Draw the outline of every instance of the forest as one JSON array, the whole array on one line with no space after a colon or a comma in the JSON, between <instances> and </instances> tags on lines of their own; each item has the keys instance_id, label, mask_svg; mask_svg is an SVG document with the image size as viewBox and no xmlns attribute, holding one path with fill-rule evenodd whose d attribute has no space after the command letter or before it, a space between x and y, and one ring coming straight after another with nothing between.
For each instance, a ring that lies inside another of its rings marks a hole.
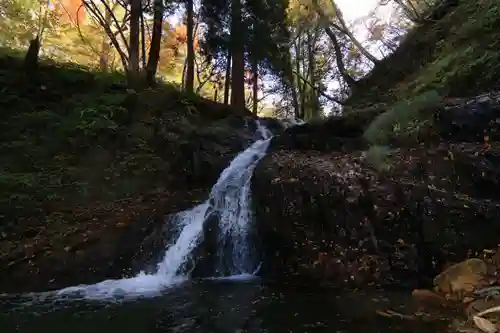
<instances>
[{"instance_id":1,"label":"forest","mask_svg":"<svg viewBox=\"0 0 500 333\"><path fill-rule=\"evenodd\" d=\"M241 203L253 219L252 237L258 237L261 276L282 283L354 290L373 287L411 291L418 304L437 306L440 310L429 321L437 322L445 309L466 309L466 316L483 332L497 332L498 328L469 308L479 299L494 307L489 298L499 283L500 266L498 245L500 136L499 53L500 2L496 0L4 0L0 2L0 206L0 292L37 292L134 276L151 271L175 233L170 231L172 214L208 203L214 206L213 192L238 160L248 168L236 174L249 200ZM203 238L190 253L192 262L181 266L197 277L209 276L218 245L213 229L203 226ZM394 312L380 312L376 316L423 321L421 312L415 311L410 318Z\"/></svg>"},{"instance_id":2,"label":"forest","mask_svg":"<svg viewBox=\"0 0 500 333\"><path fill-rule=\"evenodd\" d=\"M166 80L180 85L187 93L197 93L213 100L239 108L247 107L255 113L266 112L270 115L293 116L306 121L340 111L357 84L375 65L394 52L411 28L429 21L434 12L439 11L432 0L412 1L383 1L352 22L347 22L340 8L334 1L286 1L275 3L252 1L234 4L230 1L170 2L139 1L136 5L125 1L8 1L2 3L2 46L11 50L24 50L30 41L36 40L36 53L53 60L76 63L101 72L125 72L129 83L151 85L157 80ZM18 25L13 22L26 22Z\"/></svg>"}]
</instances>

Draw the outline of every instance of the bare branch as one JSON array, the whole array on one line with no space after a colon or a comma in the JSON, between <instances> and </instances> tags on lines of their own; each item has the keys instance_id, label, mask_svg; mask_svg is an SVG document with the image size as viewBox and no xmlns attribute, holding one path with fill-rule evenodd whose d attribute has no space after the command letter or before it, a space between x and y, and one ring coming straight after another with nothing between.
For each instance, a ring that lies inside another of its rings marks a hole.
<instances>
[{"instance_id":1,"label":"bare branch","mask_svg":"<svg viewBox=\"0 0 500 333\"><path fill-rule=\"evenodd\" d=\"M109 37L113 45L119 54L125 71L127 70L128 66L128 57L121 48L115 35L108 24L106 24L106 21L102 14L99 10L94 3L90 4L88 0L83 0L85 7L92 13L94 17L98 22L105 30ZM114 17L114 15L111 16Z\"/></svg>"},{"instance_id":2,"label":"bare branch","mask_svg":"<svg viewBox=\"0 0 500 333\"><path fill-rule=\"evenodd\" d=\"M61 3L61 6L76 27L80 38L82 42L90 48L92 52L98 56L100 56L100 52L93 47L92 43L89 42L83 35L80 24L79 25L78 19L75 21L72 19L70 14L66 7L65 7L63 3ZM78 18L80 11L84 8L84 4L81 4L78 8L76 13L76 17Z\"/></svg>"},{"instance_id":3,"label":"bare branch","mask_svg":"<svg viewBox=\"0 0 500 333\"><path fill-rule=\"evenodd\" d=\"M305 78L299 73L295 71L292 72L303 82L309 86L324 97L331 101L341 105L344 105L344 102L339 99L334 97L327 94L321 89L318 87L316 87L313 85Z\"/></svg>"},{"instance_id":4,"label":"bare branch","mask_svg":"<svg viewBox=\"0 0 500 333\"><path fill-rule=\"evenodd\" d=\"M114 14L114 10L117 3L114 4L113 8L110 8L106 0L99 0L104 6L107 12L110 16L117 28L117 32L121 39L128 53L129 47L128 42L122 30L122 25L118 21L118 20ZM92 8L91 13L99 18L100 25L107 25L104 17L100 10L94 2L90 0L83 0L83 2L88 9ZM110 37L116 35L112 31L110 26L108 29L104 28L110 31ZM122 24L127 21L125 19L127 15L127 12L124 16L124 21Z\"/></svg>"}]
</instances>

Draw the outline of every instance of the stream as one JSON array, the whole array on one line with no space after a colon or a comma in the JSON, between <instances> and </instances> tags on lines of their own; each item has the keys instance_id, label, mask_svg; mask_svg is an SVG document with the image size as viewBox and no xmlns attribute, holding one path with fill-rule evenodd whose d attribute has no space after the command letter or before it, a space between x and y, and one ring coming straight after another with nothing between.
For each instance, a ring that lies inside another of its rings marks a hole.
<instances>
[{"instance_id":1,"label":"stream","mask_svg":"<svg viewBox=\"0 0 500 333\"><path fill-rule=\"evenodd\" d=\"M306 290L274 285L268 285L255 281L189 281L166 291L159 297L108 302L81 300L68 301L54 298L35 302L27 296L13 296L0 298L0 332L45 333L104 333L125 331L150 333L171 332L215 333L260 332L276 333L303 332L362 332L366 333L411 332L436 332L434 327L412 322L378 316L375 311L391 308L395 311L411 313L412 307L409 293L397 292L345 292L318 290Z\"/></svg>"}]
</instances>

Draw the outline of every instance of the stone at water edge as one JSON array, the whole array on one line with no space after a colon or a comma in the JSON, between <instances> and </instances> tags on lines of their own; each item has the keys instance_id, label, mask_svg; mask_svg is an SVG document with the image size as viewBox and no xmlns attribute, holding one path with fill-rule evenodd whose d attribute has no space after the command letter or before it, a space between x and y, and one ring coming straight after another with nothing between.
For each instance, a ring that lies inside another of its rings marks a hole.
<instances>
[{"instance_id":1,"label":"stone at water edge","mask_svg":"<svg viewBox=\"0 0 500 333\"><path fill-rule=\"evenodd\" d=\"M466 294L470 293L475 290L489 284L487 278L488 268L486 262L477 258L471 258L451 266L434 278L434 290L445 297L446 299L458 301L464 301Z\"/></svg>"},{"instance_id":2,"label":"stone at water edge","mask_svg":"<svg viewBox=\"0 0 500 333\"><path fill-rule=\"evenodd\" d=\"M466 313L469 318L485 310L496 307L500 306L500 296L493 296L495 297L477 299L469 304L466 310ZM495 322L500 322L500 312L496 312L488 315L488 319L492 317L496 319Z\"/></svg>"},{"instance_id":3,"label":"stone at water edge","mask_svg":"<svg viewBox=\"0 0 500 333\"><path fill-rule=\"evenodd\" d=\"M423 309L434 308L446 308L451 306L450 301L445 298L441 295L433 291L424 289L416 289L412 291L412 296L418 307Z\"/></svg>"}]
</instances>

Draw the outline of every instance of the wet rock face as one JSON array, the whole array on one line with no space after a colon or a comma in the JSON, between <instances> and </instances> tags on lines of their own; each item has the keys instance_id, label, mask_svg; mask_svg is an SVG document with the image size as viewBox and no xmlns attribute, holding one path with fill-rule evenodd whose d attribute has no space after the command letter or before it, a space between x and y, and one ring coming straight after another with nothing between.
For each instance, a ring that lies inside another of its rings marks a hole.
<instances>
[{"instance_id":1,"label":"wet rock face","mask_svg":"<svg viewBox=\"0 0 500 333\"><path fill-rule=\"evenodd\" d=\"M446 132L444 123L437 129L447 134L446 139L427 147L396 148L388 157L390 171L376 172L365 157L359 135L364 125L348 127L357 134L325 124L339 141L317 148L318 137L305 127L289 129L284 137L278 139L270 153L260 163L253 178L252 190L262 248L266 259L262 273L278 279L299 277L305 280L340 286L395 285L415 286L432 283L432 279L449 262L457 262L485 248L494 246L498 243L500 208L500 197L494 189L498 187L500 164L500 144L486 144L472 138L489 131L482 119L466 140L461 136ZM453 106L456 120L466 116L470 107L479 107L478 103ZM491 100L490 107L500 111L498 104ZM329 142L327 130L323 129L324 141Z\"/></svg>"},{"instance_id":2,"label":"wet rock face","mask_svg":"<svg viewBox=\"0 0 500 333\"><path fill-rule=\"evenodd\" d=\"M387 235L386 224L398 219L405 220L406 212L401 212L399 217L391 217L381 202L374 201L369 187L364 188L367 184L374 185L376 181L363 172L360 162L360 156L334 154L314 156L289 152L275 152L259 167L254 179L253 188L257 219L267 264L263 273L278 278L286 277L312 279L343 286L366 285L373 283L392 283L399 273L401 279L411 279L418 268L417 256L411 245L400 240L401 236L394 233ZM390 189L386 188L382 193L386 198L391 197ZM398 270L391 275L391 270Z\"/></svg>"}]
</instances>

